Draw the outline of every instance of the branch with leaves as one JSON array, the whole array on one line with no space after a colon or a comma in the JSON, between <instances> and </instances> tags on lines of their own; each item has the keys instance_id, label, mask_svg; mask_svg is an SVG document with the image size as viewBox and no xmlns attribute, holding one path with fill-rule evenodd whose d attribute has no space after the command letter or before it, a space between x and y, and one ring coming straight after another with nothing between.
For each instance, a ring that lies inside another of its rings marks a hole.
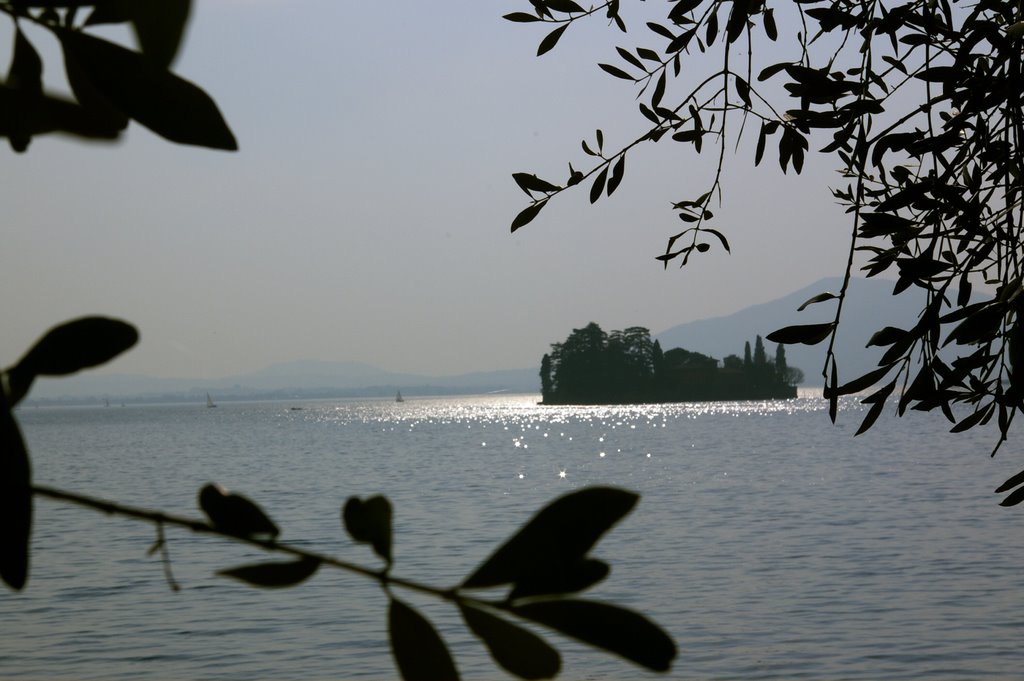
<instances>
[{"instance_id":1,"label":"branch with leaves","mask_svg":"<svg viewBox=\"0 0 1024 681\"><path fill-rule=\"evenodd\" d=\"M13 25L13 54L6 81L0 84L0 133L18 153L26 150L33 136L56 133L97 140L115 140L121 136L131 119L172 142L225 150L237 150L237 142L213 99L199 87L168 70L179 49L191 8L191 0L166 0L159 2L84 2L65 0L38 0L26 2L11 0L0 2L0 14L8 15ZM74 99L42 91L43 62L24 29L27 25L49 32L61 47L67 82ZM130 27L139 49L132 49L89 33L90 28L112 24Z\"/></svg>"},{"instance_id":2,"label":"branch with leaves","mask_svg":"<svg viewBox=\"0 0 1024 681\"><path fill-rule=\"evenodd\" d=\"M791 326L767 336L772 342L815 344L829 341L822 375L833 421L839 396L872 390L863 400L870 407L857 433L870 429L895 393L897 415L913 410L941 410L955 433L994 421L1000 430L999 448L1024 400L1024 332L1020 331L1024 302L1024 209L1021 180L1024 175L1024 100L1021 96L1024 24L1020 3L1007 0L915 0L884 4L874 0L799 0L771 5L761 0L670 0L662 22L646 21L647 47L615 46L618 64L600 63L600 70L636 85L639 114L654 126L621 150L583 150L600 161L587 173L571 169L564 186L522 172L512 176L532 200L512 221L513 232L534 220L549 200L592 176L590 202L611 194L621 181L624 153L638 144L673 139L700 154L704 137L714 140L719 149L717 169L708 189L696 197L673 201L673 209L689 227L670 236L659 262L686 264L692 254L708 252L716 241L729 251L725 234L706 225L714 217L711 200L722 201L721 175L726 144L738 145L749 120L760 121L753 161L759 165L776 137L778 166L800 172L813 142L838 162L839 180L831 192L852 217L849 254L841 290L815 295L800 308L829 301L835 305L831 322ZM884 349L876 370L841 383L835 348L851 278L858 264L866 276L896 275L893 296L915 288L927 294L919 315L905 327L880 328L868 344ZM754 66L767 41L778 42L777 8L797 26L792 60ZM560 3L533 0L532 22L571 24L594 13ZM699 68L714 51L719 63L705 76ZM981 301L973 294L980 283L996 295ZM619 164L614 183L605 183L611 161ZM741 71L729 67L733 55L746 61ZM1024 484L1024 472L1006 483L1010 488ZM1003 503L1024 501L1024 492L1008 497ZM523 12L505 18L526 24ZM727 127L726 120L738 116L741 125Z\"/></svg>"},{"instance_id":3,"label":"branch with leaves","mask_svg":"<svg viewBox=\"0 0 1024 681\"><path fill-rule=\"evenodd\" d=\"M533 623L626 659L652 671L668 671L678 651L669 634L641 614L607 603L572 596L600 583L610 572L609 564L588 555L602 536L633 509L640 495L612 487L585 488L556 499L541 510L465 579L453 587L438 588L392 575L392 505L385 496L349 497L340 509L341 524L355 542L369 545L385 567L372 569L277 540L282 530L255 501L210 482L198 491L198 504L207 520L199 520L131 506L32 483L29 455L12 411L38 376L64 375L104 363L135 344L139 336L135 328L123 321L89 316L63 324L49 331L17 364L0 374L4 402L0 433L0 576L12 590L22 590L28 581L34 497L48 498L154 524L158 536L149 553L160 553L170 588L179 589L172 575L165 527L178 527L252 545L266 551L287 554L288 560L263 562L227 568L217 574L260 588L294 587L313 577L321 567L332 567L375 580L388 595L387 624L393 658L403 679L458 679L457 667L447 646L429 620L393 593L397 587L441 598L458 609L469 631L481 640L499 667L522 679L553 678L561 670L561 656L553 646L518 621ZM501 599L480 598L475 592L506 588Z\"/></svg>"}]
</instances>

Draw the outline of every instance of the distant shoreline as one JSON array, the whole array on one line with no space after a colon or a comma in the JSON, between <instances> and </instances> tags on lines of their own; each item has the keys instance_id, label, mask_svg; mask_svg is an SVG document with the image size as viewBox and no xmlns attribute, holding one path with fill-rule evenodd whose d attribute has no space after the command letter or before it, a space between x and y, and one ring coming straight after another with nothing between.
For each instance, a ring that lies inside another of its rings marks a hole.
<instances>
[{"instance_id":1,"label":"distant shoreline","mask_svg":"<svg viewBox=\"0 0 1024 681\"><path fill-rule=\"evenodd\" d=\"M478 386L463 388L424 385L420 386L372 386L360 388L287 389L268 391L249 391L227 390L223 392L209 391L216 403L285 401L342 399L393 399L399 388L406 398L416 398L462 396L480 396L492 394L535 394L530 391L509 390L490 386ZM24 408L55 406L73 406L107 408L107 401L112 409L125 405L194 404L205 405L207 390L172 393L81 396L67 396L34 398L30 395L21 403ZM539 389L535 392L539 397Z\"/></svg>"}]
</instances>

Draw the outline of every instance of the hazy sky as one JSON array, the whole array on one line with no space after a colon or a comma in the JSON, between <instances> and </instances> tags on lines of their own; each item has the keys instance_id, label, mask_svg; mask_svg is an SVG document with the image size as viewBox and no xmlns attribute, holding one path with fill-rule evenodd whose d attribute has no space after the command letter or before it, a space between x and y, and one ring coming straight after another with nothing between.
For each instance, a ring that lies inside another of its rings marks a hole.
<instances>
[{"instance_id":1,"label":"hazy sky","mask_svg":"<svg viewBox=\"0 0 1024 681\"><path fill-rule=\"evenodd\" d=\"M472 0L395 3L311 0L196 0L186 43L173 69L212 94L239 140L240 152L228 153L171 145L134 123L119 145L88 145L57 137L37 138L24 156L3 148L4 246L0 251L5 317L0 333L0 362L11 364L42 331L56 322L86 314L112 314L137 324L143 341L105 371L209 378L260 369L271 363L301 359L362 361L390 370L436 375L536 365L551 343L593 320L607 330L641 324L656 333L685 321L727 314L841 273L848 246L848 224L825 187L836 179L831 159L809 164L803 176L783 175L772 158L753 170L749 151L729 153L719 228L728 234L734 254L715 249L682 270L653 260L680 223L668 204L703 192L711 178L711 152L696 158L688 147L669 142L630 154L624 183L612 198L590 207L585 190L548 206L536 221L511 236L509 222L528 202L510 176L520 170L564 182L568 161L585 168L580 139L603 127L608 149L629 141L644 129L631 85L600 72L596 61L615 62L614 45L657 45L636 15L625 14L634 32L625 37L602 20L564 36L555 51L538 60L534 52L547 27L507 23L500 15L528 7L526 0L495 3ZM46 82L63 90L62 64L41 36L31 35L44 52ZM663 10L657 2L639 4L640 11Z\"/></svg>"}]
</instances>

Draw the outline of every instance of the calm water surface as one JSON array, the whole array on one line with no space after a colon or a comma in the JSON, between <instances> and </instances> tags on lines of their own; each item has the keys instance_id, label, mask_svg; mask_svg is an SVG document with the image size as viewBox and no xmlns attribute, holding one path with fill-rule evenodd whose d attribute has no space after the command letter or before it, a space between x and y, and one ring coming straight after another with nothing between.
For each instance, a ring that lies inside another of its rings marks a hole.
<instances>
[{"instance_id":1,"label":"calm water surface","mask_svg":"<svg viewBox=\"0 0 1024 681\"><path fill-rule=\"evenodd\" d=\"M284 530L281 539L377 568L370 549L350 543L340 526L339 507L349 495L387 494L395 506L395 574L442 586L455 585L536 510L560 494L591 484L616 485L642 493L641 503L592 552L612 564L612 576L589 594L647 613L678 641L680 652L670 678L705 679L1019 678L1024 632L1024 511L1000 508L994 487L1024 466L1016 440L991 460L992 431L950 435L945 420L928 414L881 420L867 435L852 437L864 413L861 404L844 402L838 426L830 426L821 401L807 396L786 402L689 404L630 407L537 407L535 395L493 397L285 403L224 403L214 410L199 405L21 409L18 415L33 455L36 482L196 517L196 490L211 479L258 500ZM261 559L261 552L176 530L168 530L174 573L183 590L170 592L158 558L145 555L156 537L152 526L42 499L37 501L31 578L24 593L0 592L0 677L197 679L396 678L386 638L386 598L372 582L330 569L294 589L259 591L213 575L219 569ZM448 642L464 678L504 678L449 606L411 594L401 594L430 618ZM554 637L563 655L563 678L655 678L627 662Z\"/></svg>"}]
</instances>

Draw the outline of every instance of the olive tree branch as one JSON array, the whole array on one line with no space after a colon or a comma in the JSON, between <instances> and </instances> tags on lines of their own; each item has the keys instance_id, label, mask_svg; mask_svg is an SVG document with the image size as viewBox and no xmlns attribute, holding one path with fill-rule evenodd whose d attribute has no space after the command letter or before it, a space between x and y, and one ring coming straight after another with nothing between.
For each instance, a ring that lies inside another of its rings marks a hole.
<instances>
[{"instance_id":1,"label":"olive tree branch","mask_svg":"<svg viewBox=\"0 0 1024 681\"><path fill-rule=\"evenodd\" d=\"M318 552L273 540L227 532L205 521L125 504L43 485L33 484L30 491L36 496L86 507L109 515L125 517L152 523L157 527L158 537L150 552L157 550L164 551L165 571L172 589L176 591L180 589L170 574L163 526L177 526L199 534L211 535L256 547L271 552L283 553L302 559L313 560L326 565L376 580L385 589L395 586L434 596L442 600L457 603L464 603L496 609L515 615L515 611L507 599L497 600L480 598L468 595L456 588L439 588L390 574L386 568L377 570L343 560Z\"/></svg>"},{"instance_id":2,"label":"olive tree branch","mask_svg":"<svg viewBox=\"0 0 1024 681\"><path fill-rule=\"evenodd\" d=\"M222 530L207 522L196 519L133 506L42 485L34 484L31 488L32 493L37 496L75 504L111 515L126 517L153 523L159 528L165 525L181 527L196 533L212 535L257 547L267 551L287 554L300 558L315 560L327 565L377 580L384 586L391 584L436 596L448 600L454 599L451 591L437 588L387 574L386 570L376 570L320 553L274 540L232 533Z\"/></svg>"}]
</instances>

